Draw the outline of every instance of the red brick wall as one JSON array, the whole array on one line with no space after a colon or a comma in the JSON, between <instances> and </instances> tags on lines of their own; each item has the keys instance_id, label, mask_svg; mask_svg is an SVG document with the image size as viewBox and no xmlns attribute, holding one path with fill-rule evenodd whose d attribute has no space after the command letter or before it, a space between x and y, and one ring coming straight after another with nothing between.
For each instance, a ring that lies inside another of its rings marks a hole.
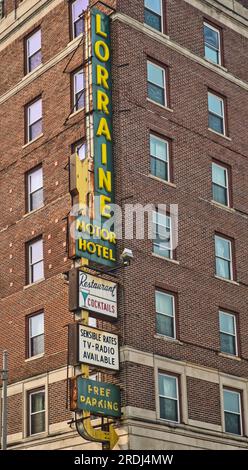
<instances>
[{"instance_id":1,"label":"red brick wall","mask_svg":"<svg viewBox=\"0 0 248 470\"><path fill-rule=\"evenodd\" d=\"M48 395L49 405L49 424L52 424L68 420L69 421L72 417L72 413L66 409L66 390L67 392L66 384L66 380L58 382L49 385ZM70 407L70 404L67 405ZM69 431L69 424L68 429Z\"/></svg>"},{"instance_id":2,"label":"red brick wall","mask_svg":"<svg viewBox=\"0 0 248 470\"><path fill-rule=\"evenodd\" d=\"M22 429L23 409L22 393L19 393L19 394L8 397L8 434L14 434L22 432L23 428Z\"/></svg>"},{"instance_id":3,"label":"red brick wall","mask_svg":"<svg viewBox=\"0 0 248 470\"><path fill-rule=\"evenodd\" d=\"M189 419L197 420L208 423L219 425L221 425L220 396L218 395L220 394L219 385L217 384L197 379L191 377L187 377L188 408L188 415Z\"/></svg>"}]
</instances>

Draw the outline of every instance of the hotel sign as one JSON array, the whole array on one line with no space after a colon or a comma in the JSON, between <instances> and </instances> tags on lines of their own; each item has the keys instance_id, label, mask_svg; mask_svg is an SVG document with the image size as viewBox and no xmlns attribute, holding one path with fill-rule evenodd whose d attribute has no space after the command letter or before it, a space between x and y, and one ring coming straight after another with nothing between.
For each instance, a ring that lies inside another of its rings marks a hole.
<instances>
[{"instance_id":1,"label":"hotel sign","mask_svg":"<svg viewBox=\"0 0 248 470\"><path fill-rule=\"evenodd\" d=\"M92 52L91 75L92 79L93 125L93 156L94 178L94 188L92 188L94 195L93 202L94 210L90 217L82 216L77 219L77 229L80 235L77 240L76 249L76 256L86 258L98 263L108 266L114 266L116 262L116 237L115 233L111 231L111 227L104 227L104 223L108 222L111 217L111 205L114 201L113 180L112 124L111 81L111 56L110 33L110 21L109 16L96 9L92 9L91 14L91 42Z\"/></svg>"},{"instance_id":2,"label":"hotel sign","mask_svg":"<svg viewBox=\"0 0 248 470\"><path fill-rule=\"evenodd\" d=\"M91 412L91 414L118 418L121 416L121 409L120 388L117 386L112 384L100 382L84 378L80 376L71 379L70 384L70 408L72 411L79 410L83 410Z\"/></svg>"},{"instance_id":3,"label":"hotel sign","mask_svg":"<svg viewBox=\"0 0 248 470\"><path fill-rule=\"evenodd\" d=\"M74 365L82 363L99 368L108 369L114 371L119 371L119 359L118 336L114 334L94 328L76 323L70 325L69 326L69 364Z\"/></svg>"}]
</instances>

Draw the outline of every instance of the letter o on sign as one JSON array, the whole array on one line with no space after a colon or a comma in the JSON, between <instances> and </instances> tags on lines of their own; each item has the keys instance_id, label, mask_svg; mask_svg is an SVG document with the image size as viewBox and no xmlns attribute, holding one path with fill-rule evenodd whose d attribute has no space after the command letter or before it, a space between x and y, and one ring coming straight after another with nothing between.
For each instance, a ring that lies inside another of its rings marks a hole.
<instances>
[{"instance_id":1,"label":"letter o on sign","mask_svg":"<svg viewBox=\"0 0 248 470\"><path fill-rule=\"evenodd\" d=\"M103 62L107 62L109 60L110 54L109 48L107 44L103 41L99 40L95 43L95 53L98 59Z\"/></svg>"}]
</instances>

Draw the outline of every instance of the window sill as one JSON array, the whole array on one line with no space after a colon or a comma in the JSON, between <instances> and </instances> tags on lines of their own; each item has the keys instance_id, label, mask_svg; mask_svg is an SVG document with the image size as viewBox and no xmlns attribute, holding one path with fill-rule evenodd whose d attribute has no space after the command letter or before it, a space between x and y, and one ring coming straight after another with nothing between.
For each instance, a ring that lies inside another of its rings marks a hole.
<instances>
[{"instance_id":1,"label":"window sill","mask_svg":"<svg viewBox=\"0 0 248 470\"><path fill-rule=\"evenodd\" d=\"M27 217L32 215L33 214L37 212L46 206L43 204L38 208L28 212L23 215L23 218L27 218Z\"/></svg>"},{"instance_id":2,"label":"window sill","mask_svg":"<svg viewBox=\"0 0 248 470\"><path fill-rule=\"evenodd\" d=\"M34 69L30 72L26 73L22 79L22 81L25 80L31 76L37 71L44 66L43 65L42 63L40 64Z\"/></svg>"},{"instance_id":3,"label":"window sill","mask_svg":"<svg viewBox=\"0 0 248 470\"><path fill-rule=\"evenodd\" d=\"M81 112L85 110L85 108L80 108L80 109L76 111L71 114L70 115L68 119L71 119L72 118Z\"/></svg>"},{"instance_id":4,"label":"window sill","mask_svg":"<svg viewBox=\"0 0 248 470\"><path fill-rule=\"evenodd\" d=\"M169 108L169 107L162 105L161 104L154 101L149 98L147 98L147 101L158 106L163 109L172 113L174 112L173 109Z\"/></svg>"},{"instance_id":5,"label":"window sill","mask_svg":"<svg viewBox=\"0 0 248 470\"><path fill-rule=\"evenodd\" d=\"M217 132L210 128L207 129L214 134L223 138L230 142L233 140L229 137L223 134Z\"/></svg>"},{"instance_id":6,"label":"window sill","mask_svg":"<svg viewBox=\"0 0 248 470\"><path fill-rule=\"evenodd\" d=\"M46 431L38 433L28 436L26 436L23 440L23 442L27 442L32 441L34 440L43 438L48 437L48 432Z\"/></svg>"},{"instance_id":7,"label":"window sill","mask_svg":"<svg viewBox=\"0 0 248 470\"><path fill-rule=\"evenodd\" d=\"M41 278L43 279L40 279L37 281L33 283L28 284L23 287L23 290L25 290L33 286L35 286L39 284L44 281L45 281L45 278Z\"/></svg>"},{"instance_id":8,"label":"window sill","mask_svg":"<svg viewBox=\"0 0 248 470\"><path fill-rule=\"evenodd\" d=\"M165 261L167 261L174 264L179 265L179 261L173 259L167 258L152 252L152 256L157 257L155 258L161 259Z\"/></svg>"},{"instance_id":9,"label":"window sill","mask_svg":"<svg viewBox=\"0 0 248 470\"><path fill-rule=\"evenodd\" d=\"M219 352L218 355L222 357L238 361L241 361L241 358L238 356L233 355L225 353Z\"/></svg>"},{"instance_id":10,"label":"window sill","mask_svg":"<svg viewBox=\"0 0 248 470\"><path fill-rule=\"evenodd\" d=\"M216 277L214 278L228 283L233 285L240 286L240 284L236 281L223 278L216 275L213 277Z\"/></svg>"},{"instance_id":11,"label":"window sill","mask_svg":"<svg viewBox=\"0 0 248 470\"><path fill-rule=\"evenodd\" d=\"M228 72L228 69L223 66L224 65L218 64L216 63L205 57L204 56L204 60L208 63L219 68L220 69L226 72Z\"/></svg>"},{"instance_id":12,"label":"window sill","mask_svg":"<svg viewBox=\"0 0 248 470\"><path fill-rule=\"evenodd\" d=\"M176 184L173 183L169 181L164 180L161 178L154 176L156 175L148 174L148 177L155 180L156 181L160 182L170 187L176 188Z\"/></svg>"},{"instance_id":13,"label":"window sill","mask_svg":"<svg viewBox=\"0 0 248 470\"><path fill-rule=\"evenodd\" d=\"M29 141L29 142L22 146L22 149L24 149L38 140L45 135L42 133L41 134L31 141Z\"/></svg>"},{"instance_id":14,"label":"window sill","mask_svg":"<svg viewBox=\"0 0 248 470\"><path fill-rule=\"evenodd\" d=\"M210 204L226 211L230 213L234 213L236 212L235 209L232 208L228 206L226 206L213 200L211 200Z\"/></svg>"},{"instance_id":15,"label":"window sill","mask_svg":"<svg viewBox=\"0 0 248 470\"><path fill-rule=\"evenodd\" d=\"M25 359L25 363L30 362L36 359L38 359L44 357L45 353L40 353L42 354L38 354L29 358Z\"/></svg>"},{"instance_id":16,"label":"window sill","mask_svg":"<svg viewBox=\"0 0 248 470\"><path fill-rule=\"evenodd\" d=\"M154 335L154 338L157 339L161 339L167 342L169 342L175 344L183 345L183 343L182 342L175 338L171 338L161 334L159 334L158 333Z\"/></svg>"}]
</instances>

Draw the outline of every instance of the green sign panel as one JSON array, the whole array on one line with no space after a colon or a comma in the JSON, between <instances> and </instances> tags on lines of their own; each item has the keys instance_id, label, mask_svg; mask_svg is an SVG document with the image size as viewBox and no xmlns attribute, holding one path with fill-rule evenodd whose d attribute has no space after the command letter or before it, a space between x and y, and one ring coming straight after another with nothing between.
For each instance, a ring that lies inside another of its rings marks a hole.
<instances>
[{"instance_id":1,"label":"green sign panel","mask_svg":"<svg viewBox=\"0 0 248 470\"><path fill-rule=\"evenodd\" d=\"M94 165L94 207L94 220L90 220L85 217L79 217L77 222L79 232L83 232L76 244L76 255L106 266L114 267L116 263L116 236L112 229L110 221L111 217L111 205L114 201L112 134L111 71L110 21L109 16L96 9L92 9L91 16L92 71L93 125Z\"/></svg>"},{"instance_id":2,"label":"green sign panel","mask_svg":"<svg viewBox=\"0 0 248 470\"><path fill-rule=\"evenodd\" d=\"M77 379L77 408L83 410L89 411L93 414L98 415L102 415L108 417L115 417L117 418L121 416L121 409L120 390L118 386L112 384L100 382L84 378L80 376Z\"/></svg>"}]
</instances>

